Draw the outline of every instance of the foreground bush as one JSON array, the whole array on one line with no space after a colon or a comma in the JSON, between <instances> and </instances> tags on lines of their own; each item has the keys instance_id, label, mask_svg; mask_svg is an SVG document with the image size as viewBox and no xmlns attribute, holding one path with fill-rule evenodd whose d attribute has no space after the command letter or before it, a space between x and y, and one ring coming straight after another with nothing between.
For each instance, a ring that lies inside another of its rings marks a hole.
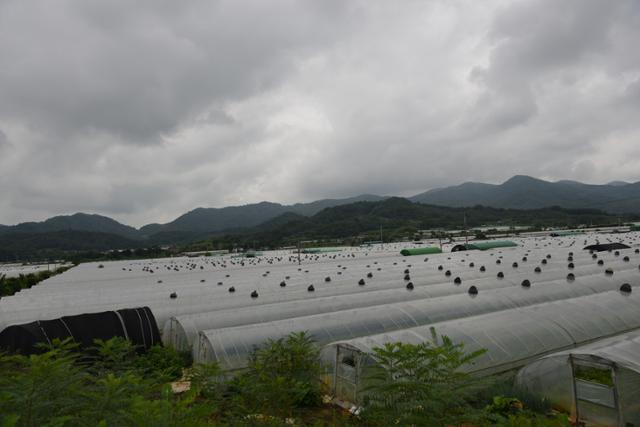
<instances>
[{"instance_id":1,"label":"foreground bush","mask_svg":"<svg viewBox=\"0 0 640 427\"><path fill-rule=\"evenodd\" d=\"M432 329L434 343L428 342L416 345L399 343L389 343L380 348L375 348L373 356L378 363L369 368L369 374L365 379L367 385L364 390L365 402L362 413L362 417L366 424L374 426L405 425L429 426L457 425L463 422L477 422L481 419L479 411L470 404L472 394L481 386L477 379L461 371L461 368L483 354L484 350L467 353L462 344L455 344L447 337L438 338Z\"/></svg>"},{"instance_id":2,"label":"foreground bush","mask_svg":"<svg viewBox=\"0 0 640 427\"><path fill-rule=\"evenodd\" d=\"M172 396L166 382L176 372L182 359L176 356L174 350L157 347L147 354L139 356L126 340L115 338L106 342L98 341L95 349L88 354L78 352L76 346L69 343L57 341L43 353L28 356L0 354L0 426L23 426L154 425L197 425L206 419L198 405L186 405ZM150 362L158 360L163 362L154 367Z\"/></svg>"},{"instance_id":3,"label":"foreground bush","mask_svg":"<svg viewBox=\"0 0 640 427\"><path fill-rule=\"evenodd\" d=\"M246 370L231 377L225 376L216 364L203 364L184 369L189 364L182 355L169 348L155 347L145 354L139 354L131 344L122 338L100 341L89 352L80 352L68 341L55 343L40 354L28 356L0 354L0 427L63 426L176 426L330 426L343 427L471 425L538 426L568 426L566 416L551 417L530 411L517 398L499 397L479 402L469 398L480 383L458 369L480 356L481 352L468 353L445 337L440 342L415 345L394 343L375 350L375 356L380 362L368 379L367 398L360 416L353 416L333 406L322 404L321 373L318 350L306 333L295 333L283 339L267 341L264 347L255 351ZM173 394L170 382L177 379L191 386L181 393Z\"/></svg>"}]
</instances>

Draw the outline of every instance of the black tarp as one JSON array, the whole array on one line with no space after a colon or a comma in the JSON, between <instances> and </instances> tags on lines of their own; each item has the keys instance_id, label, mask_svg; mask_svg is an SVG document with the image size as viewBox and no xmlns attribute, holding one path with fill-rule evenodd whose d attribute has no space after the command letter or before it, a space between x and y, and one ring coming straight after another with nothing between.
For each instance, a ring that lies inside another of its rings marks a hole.
<instances>
[{"instance_id":1,"label":"black tarp","mask_svg":"<svg viewBox=\"0 0 640 427\"><path fill-rule=\"evenodd\" d=\"M597 252L614 250L623 249L628 249L631 247L624 244L615 242L617 243L594 244L584 247L584 250L597 251Z\"/></svg>"},{"instance_id":2,"label":"black tarp","mask_svg":"<svg viewBox=\"0 0 640 427\"><path fill-rule=\"evenodd\" d=\"M112 311L66 316L51 320L40 320L25 324L8 326L0 334L0 349L11 353L32 354L40 351L34 344L41 343L50 343L57 338L62 340L71 337L80 347L85 349L94 346L94 339L106 340L116 337L126 338L141 351L147 350L152 346L161 342L158 327L152 312L148 307L142 307Z\"/></svg>"}]
</instances>

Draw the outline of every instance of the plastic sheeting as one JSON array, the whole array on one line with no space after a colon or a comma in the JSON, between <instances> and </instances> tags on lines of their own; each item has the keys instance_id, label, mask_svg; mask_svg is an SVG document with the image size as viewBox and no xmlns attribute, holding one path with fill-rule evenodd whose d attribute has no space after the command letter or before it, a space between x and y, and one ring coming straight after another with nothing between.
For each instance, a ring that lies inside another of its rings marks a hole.
<instances>
[{"instance_id":1,"label":"plastic sheeting","mask_svg":"<svg viewBox=\"0 0 640 427\"><path fill-rule=\"evenodd\" d=\"M422 255L429 254L433 254L442 253L441 249L437 247L421 247L423 248L404 249L400 251L400 254L404 256Z\"/></svg>"},{"instance_id":2,"label":"plastic sheeting","mask_svg":"<svg viewBox=\"0 0 640 427\"><path fill-rule=\"evenodd\" d=\"M234 327L222 327L240 319L242 314L230 315L226 318L214 314L208 318L193 319L197 324L182 323L183 332L190 328L190 337L210 320L221 328L202 331L194 346L194 360L201 362L218 361L224 369L237 369L243 367L251 351L262 344L266 338L280 338L296 331L307 331L320 346L334 341L349 339L436 323L451 319L475 316L481 314L561 300L568 300L579 296L618 289L621 282L640 279L640 274L634 270L619 272L616 278L602 274L580 277L571 283L564 279L534 284L530 289L519 286L482 291L476 295L460 294L436 298L430 298L319 314ZM501 282L495 279L480 279L466 283L465 291L471 285L484 289L482 285ZM463 286L446 283L449 290ZM175 340L182 343L190 341L187 336Z\"/></svg>"},{"instance_id":3,"label":"plastic sheeting","mask_svg":"<svg viewBox=\"0 0 640 427\"><path fill-rule=\"evenodd\" d=\"M511 274L504 279L484 278L465 280L459 285L451 286L451 279L446 283L415 287L411 292L399 288L361 293L269 304L261 306L259 310L249 307L211 311L173 317L165 324L163 336L166 343L182 350L189 350L199 330L217 329L256 323L262 323L280 320L379 305L386 305L390 309L396 307L395 303L410 301L424 303L424 299L452 295L465 295L449 303L445 303L448 315L468 315L468 309L460 307L460 303L470 305L481 312L492 311L559 299L568 298L615 289L626 278L630 280L639 275L629 270L619 270L616 278L604 276L600 268L592 266L585 266L574 269L578 277L575 286L566 286L565 270L551 270L535 275L527 271ZM475 286L481 293L481 298L472 303L466 295L470 286ZM528 279L535 290L529 293L521 291L521 282ZM483 306L482 301L495 299L494 303ZM556 286L538 287L552 283ZM504 292L493 292L498 289L504 289ZM438 299L437 306L444 300ZM483 291L492 291L489 295ZM437 311L443 308L439 305ZM316 327L323 327L319 323Z\"/></svg>"},{"instance_id":4,"label":"plastic sheeting","mask_svg":"<svg viewBox=\"0 0 640 427\"><path fill-rule=\"evenodd\" d=\"M640 328L640 290L637 286L631 294L624 294L618 291L612 291L542 304L431 324L413 328L332 343L323 349L323 359L329 364L331 372L335 373L337 357L341 347L357 352L359 358L371 361L366 363L375 363L371 355L374 348L380 347L389 342L399 342L415 344L432 340L432 327L439 336L446 335L457 343L464 343L466 351L486 349L485 353L464 369L482 376L518 368L546 354L571 348L597 340ZM336 390L341 390L339 384L334 383ZM367 373L360 373L357 377L362 378ZM362 384L355 384L356 390Z\"/></svg>"},{"instance_id":5,"label":"plastic sheeting","mask_svg":"<svg viewBox=\"0 0 640 427\"><path fill-rule=\"evenodd\" d=\"M516 384L532 393L548 398L553 405L576 415L576 403L574 398L572 360L584 361L610 365L614 370L615 389L619 403L617 408L624 418L620 424L630 423L634 425L640 425L640 329L631 332L600 340L572 349L551 354L532 362L520 370L516 378ZM602 387L590 385L583 381L575 380L579 387L578 392L586 397L591 396L589 400L597 404L590 407L603 406L601 413L606 413L606 408L612 405L610 396L602 396ZM580 418L589 421L589 412L581 411ZM590 393L585 388L590 388L594 392Z\"/></svg>"},{"instance_id":6,"label":"plastic sheeting","mask_svg":"<svg viewBox=\"0 0 640 427\"><path fill-rule=\"evenodd\" d=\"M478 253L429 255L428 259L407 259L398 256L399 246L388 245L387 252L369 252L358 250L332 255L320 255L307 259L303 265L290 264L285 254L257 260L251 264L225 259L197 259L185 258L104 263L104 268L99 268L97 263L84 264L13 297L0 300L0 328L7 325L82 313L103 311L142 305L150 306L162 326L171 316L244 307L252 307L289 301L306 301L323 297L354 294L382 290L405 289L404 270L410 269L410 280L416 289L429 285L437 285L429 296L440 296L453 293L450 287L442 285L459 276L463 282L477 278L495 278L498 271L506 273L503 281L493 281L488 287L501 286L527 272L530 276L536 266L541 267L541 273L535 273L533 280L547 280L553 274L560 278L567 270L567 255L571 249L575 250L574 259L576 270L588 266L596 271L601 271L610 266L616 270L622 266L631 267L640 257L628 250L632 262L626 262L610 253L601 254L598 260L604 260L604 266L598 266L588 253L573 248L574 240L550 239L521 239L522 247ZM254 299L248 295L256 289L260 297ZM307 292L307 286L314 284L315 292ZM366 286L358 286L360 279L365 279ZM175 291L177 298L170 300L169 295ZM286 282L285 289L278 286L282 280ZM450 277L444 276L448 269L451 273ZM235 293L227 291L233 285ZM480 266L485 266L485 271L480 271ZM519 267L511 266L516 261ZM540 264L544 258L546 265Z\"/></svg>"}]
</instances>

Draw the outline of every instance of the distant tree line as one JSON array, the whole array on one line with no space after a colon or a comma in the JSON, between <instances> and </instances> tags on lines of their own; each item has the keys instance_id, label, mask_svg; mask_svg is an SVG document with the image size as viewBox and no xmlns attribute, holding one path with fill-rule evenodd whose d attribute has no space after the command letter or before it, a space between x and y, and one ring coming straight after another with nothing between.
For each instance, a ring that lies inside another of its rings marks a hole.
<instances>
[{"instance_id":1,"label":"distant tree line","mask_svg":"<svg viewBox=\"0 0 640 427\"><path fill-rule=\"evenodd\" d=\"M0 297L11 296L23 289L30 288L38 283L55 275L63 273L71 267L60 267L53 270L45 270L33 273L21 274L16 277L7 277L4 275L0 275Z\"/></svg>"}]
</instances>

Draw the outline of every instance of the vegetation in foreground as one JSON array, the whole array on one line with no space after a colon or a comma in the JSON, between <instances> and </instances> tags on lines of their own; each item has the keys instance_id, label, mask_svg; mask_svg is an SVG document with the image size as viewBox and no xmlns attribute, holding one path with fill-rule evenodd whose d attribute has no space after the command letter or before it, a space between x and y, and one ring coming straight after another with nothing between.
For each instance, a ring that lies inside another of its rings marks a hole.
<instances>
[{"instance_id":1,"label":"vegetation in foreground","mask_svg":"<svg viewBox=\"0 0 640 427\"><path fill-rule=\"evenodd\" d=\"M99 341L90 352L80 352L69 342L55 342L40 354L28 356L0 354L0 427L59 426L315 426L478 426L493 425L516 426L569 426L565 415L548 415L549 405L540 401L532 405L538 412L529 409L516 394L491 396L492 385L460 372L458 368L473 361L481 352L466 353L461 345L455 345L444 336L438 346L428 343L417 345L389 344L374 351L380 363L369 378L365 401L358 416L323 402L324 390L320 379L322 370L317 349L305 333L295 333L284 339L268 341L262 349L256 350L246 371L226 378L215 364L190 366L187 359L170 348L155 347L145 354L138 354L128 341L116 338L105 342ZM172 380L173 386L189 384L182 393L172 392Z\"/></svg>"}]
</instances>

